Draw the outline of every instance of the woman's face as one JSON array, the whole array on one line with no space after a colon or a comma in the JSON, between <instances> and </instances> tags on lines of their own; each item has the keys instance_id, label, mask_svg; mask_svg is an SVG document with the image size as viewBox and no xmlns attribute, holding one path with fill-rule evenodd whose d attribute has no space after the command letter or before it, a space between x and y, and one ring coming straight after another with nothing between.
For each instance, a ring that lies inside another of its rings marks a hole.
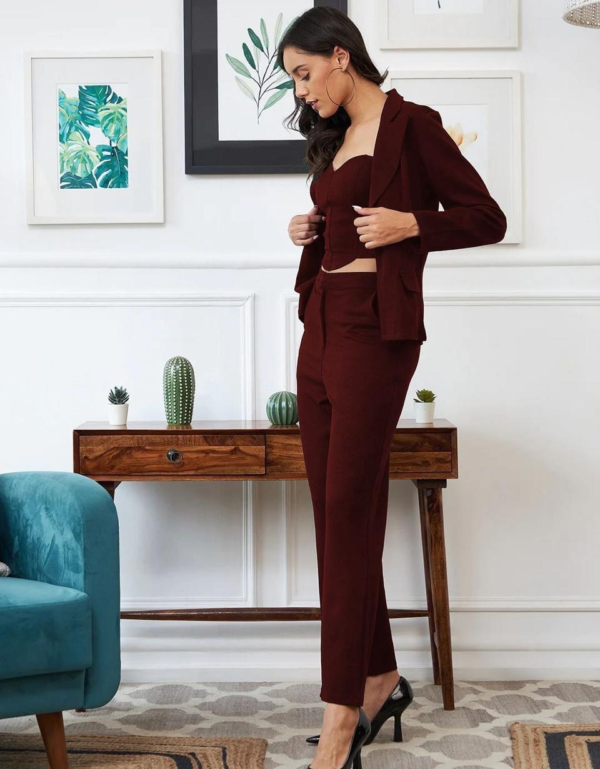
<instances>
[{"instance_id":1,"label":"woman's face","mask_svg":"<svg viewBox=\"0 0 600 769\"><path fill-rule=\"evenodd\" d=\"M337 111L339 104L348 102L353 92L353 81L346 73L339 69L333 69L340 66L346 69L349 63L349 53L337 45L330 58L315 54L311 54L289 47L284 50L284 67L294 81L296 97L308 103L313 102L312 107L323 118L329 117ZM328 77L327 90L324 83ZM334 101L329 98L328 91Z\"/></svg>"}]
</instances>

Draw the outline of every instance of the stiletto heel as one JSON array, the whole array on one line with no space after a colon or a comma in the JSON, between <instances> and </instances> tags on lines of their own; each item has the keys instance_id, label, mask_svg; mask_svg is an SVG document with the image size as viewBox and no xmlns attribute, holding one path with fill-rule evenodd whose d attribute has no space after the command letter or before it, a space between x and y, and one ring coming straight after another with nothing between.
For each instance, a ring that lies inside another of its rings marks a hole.
<instances>
[{"instance_id":1,"label":"stiletto heel","mask_svg":"<svg viewBox=\"0 0 600 769\"><path fill-rule=\"evenodd\" d=\"M375 738L377 734L386 721L392 716L394 716L394 742L402 742L402 723L400 719L403 713L413 700L415 695L410 684L402 675L387 700L383 704L371 723L371 733L364 745L369 745Z\"/></svg>"},{"instance_id":2,"label":"stiletto heel","mask_svg":"<svg viewBox=\"0 0 600 769\"><path fill-rule=\"evenodd\" d=\"M401 719L401 713L395 713L394 735L393 740L396 742L403 742Z\"/></svg>"},{"instance_id":3,"label":"stiletto heel","mask_svg":"<svg viewBox=\"0 0 600 769\"><path fill-rule=\"evenodd\" d=\"M400 679L378 712L374 717L371 723L371 732L364 744L369 745L373 740L387 719L394 715L394 733L393 740L398 743L403 741L401 721L401 715L415 697L410 683L401 675ZM306 742L313 744L318 744L320 735L315 735L310 737L306 738Z\"/></svg>"},{"instance_id":4,"label":"stiletto heel","mask_svg":"<svg viewBox=\"0 0 600 769\"><path fill-rule=\"evenodd\" d=\"M359 716L357 725L354 731L353 737L348 754L344 763L339 769L362 769L361 753L361 749L369 735L371 730L371 724L366 714L363 709L359 706ZM313 769L310 765L306 769Z\"/></svg>"},{"instance_id":5,"label":"stiletto heel","mask_svg":"<svg viewBox=\"0 0 600 769\"><path fill-rule=\"evenodd\" d=\"M371 724L371 733L365 744L370 744L388 718L394 715L394 742L403 742L401 720L401 716L404 711L410 704L414 698L414 694L410 683L401 675L398 683L374 718Z\"/></svg>"}]
</instances>

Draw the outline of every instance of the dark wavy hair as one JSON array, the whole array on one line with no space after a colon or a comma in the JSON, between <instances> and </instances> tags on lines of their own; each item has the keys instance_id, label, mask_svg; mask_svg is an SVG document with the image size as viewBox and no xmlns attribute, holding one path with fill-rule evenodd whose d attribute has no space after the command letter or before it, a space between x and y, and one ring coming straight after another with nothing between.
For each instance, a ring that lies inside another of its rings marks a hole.
<instances>
[{"instance_id":1,"label":"dark wavy hair","mask_svg":"<svg viewBox=\"0 0 600 769\"><path fill-rule=\"evenodd\" d=\"M358 75L379 85L385 81L388 70L382 75L375 66L367 51L360 30L346 14L334 8L321 6L311 8L295 19L290 25L279 43L276 60L280 68L284 71L283 57L284 49L289 46L313 54L331 57L337 44L349 52L351 62ZM340 106L331 117L323 118L302 100L298 99L293 91L296 107L288 117L286 127L297 130L307 138L307 150L305 159L314 178L318 177L326 168L343 142L345 132L351 122L345 107Z\"/></svg>"}]
</instances>

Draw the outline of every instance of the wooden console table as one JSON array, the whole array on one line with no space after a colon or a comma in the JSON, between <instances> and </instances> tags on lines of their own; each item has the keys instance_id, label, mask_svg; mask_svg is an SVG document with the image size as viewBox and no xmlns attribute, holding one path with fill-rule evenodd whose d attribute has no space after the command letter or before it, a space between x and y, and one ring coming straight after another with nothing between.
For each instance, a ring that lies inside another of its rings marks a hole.
<instances>
[{"instance_id":1,"label":"wooden console table","mask_svg":"<svg viewBox=\"0 0 600 769\"><path fill-rule=\"evenodd\" d=\"M265 421L198 421L189 426L170 427L164 422L130 422L125 426L112 426L105 422L85 422L73 430L74 471L98 482L114 497L116 487L123 481L298 480L307 479L298 425L290 426L275 426ZM389 618L428 617L434 683L442 686L444 710L454 710L454 692L449 605L443 519L442 492L448 479L458 478L457 447L457 428L445 419L436 419L433 423L419 424L412 419L401 419L394 434L390 459L390 480L411 479L418 492L427 604L427 610L390 609ZM250 621L295 621L320 620L320 609L310 607L215 608L172 610L125 611L120 614L123 619Z\"/></svg>"}]
</instances>

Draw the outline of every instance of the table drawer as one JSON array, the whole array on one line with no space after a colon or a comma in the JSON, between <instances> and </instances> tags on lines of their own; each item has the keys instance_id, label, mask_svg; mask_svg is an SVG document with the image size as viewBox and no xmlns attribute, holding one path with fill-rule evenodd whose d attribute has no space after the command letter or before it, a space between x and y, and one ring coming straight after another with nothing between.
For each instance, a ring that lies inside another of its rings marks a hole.
<instances>
[{"instance_id":1,"label":"table drawer","mask_svg":"<svg viewBox=\"0 0 600 769\"><path fill-rule=\"evenodd\" d=\"M80 473L91 476L124 475L177 477L193 475L206 476L265 475L265 435L239 434L215 434L191 435L173 434L172 436L152 435L81 435L79 441Z\"/></svg>"}]
</instances>

